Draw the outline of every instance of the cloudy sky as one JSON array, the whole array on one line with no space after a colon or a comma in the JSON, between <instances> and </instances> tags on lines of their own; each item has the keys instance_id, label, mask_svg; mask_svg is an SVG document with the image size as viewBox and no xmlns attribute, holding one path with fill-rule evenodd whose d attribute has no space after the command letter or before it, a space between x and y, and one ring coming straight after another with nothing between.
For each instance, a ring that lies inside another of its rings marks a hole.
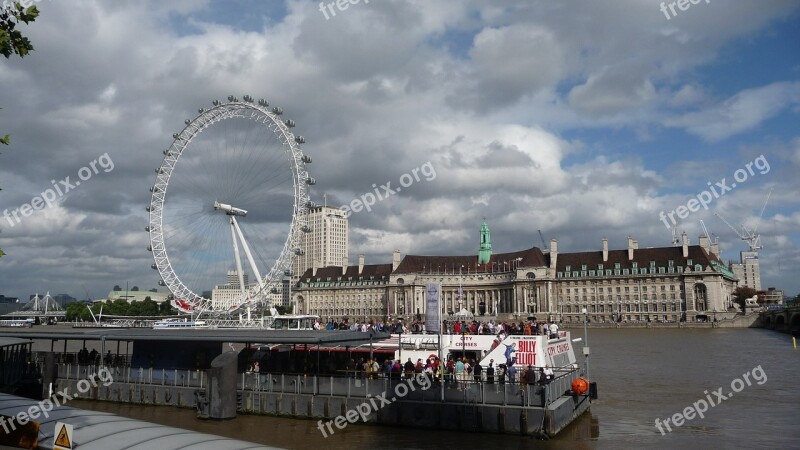
<instances>
[{"instance_id":1,"label":"cloudy sky","mask_svg":"<svg viewBox=\"0 0 800 450\"><path fill-rule=\"evenodd\" d=\"M747 245L713 213L719 213L735 226L753 226L769 191L774 189L757 232L762 233L762 284L800 294L800 130L800 2L787 0L701 2L684 10L661 10L657 1L468 1L411 0L358 2L343 10L306 1L41 1L36 2L42 16L24 29L36 49L27 58L0 59L0 132L11 134L12 146L0 148L0 209L11 213L70 175L73 185L81 169L97 159L95 174L28 217L0 219L0 294L25 297L34 292L68 293L80 298L104 296L114 284L151 288L158 285L146 234L149 188L173 134L213 100L248 94L282 107L308 142L302 147L314 160L309 169L317 182L312 191L313 200L341 206L389 181L396 188L402 176L426 164L436 172L350 218L350 261L365 253L368 263L390 262L393 248L412 254L469 254L477 252L479 229L484 216L491 228L495 252L511 251L541 245L537 230L558 241L561 252L597 250L606 236L612 248L623 248L630 234L643 246L670 246L671 232L661 218L714 186L719 196L678 222L696 244L703 219L711 234L719 237L725 259L735 259ZM217 180L225 176L209 163L195 175Z\"/></svg>"}]
</instances>

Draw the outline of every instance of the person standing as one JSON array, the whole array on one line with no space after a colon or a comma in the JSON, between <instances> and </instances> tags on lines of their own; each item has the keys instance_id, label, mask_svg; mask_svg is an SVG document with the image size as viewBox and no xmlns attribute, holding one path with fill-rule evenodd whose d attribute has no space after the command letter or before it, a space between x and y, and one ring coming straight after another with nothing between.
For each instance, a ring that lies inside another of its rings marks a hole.
<instances>
[{"instance_id":1,"label":"person standing","mask_svg":"<svg viewBox=\"0 0 800 450\"><path fill-rule=\"evenodd\" d=\"M550 330L550 337L551 339L555 339L559 337L558 334L558 326L555 322L551 323L549 328Z\"/></svg>"},{"instance_id":2,"label":"person standing","mask_svg":"<svg viewBox=\"0 0 800 450\"><path fill-rule=\"evenodd\" d=\"M454 368L456 381L459 390L463 390L464 381L465 367L464 362L460 359L458 359L455 364Z\"/></svg>"}]
</instances>

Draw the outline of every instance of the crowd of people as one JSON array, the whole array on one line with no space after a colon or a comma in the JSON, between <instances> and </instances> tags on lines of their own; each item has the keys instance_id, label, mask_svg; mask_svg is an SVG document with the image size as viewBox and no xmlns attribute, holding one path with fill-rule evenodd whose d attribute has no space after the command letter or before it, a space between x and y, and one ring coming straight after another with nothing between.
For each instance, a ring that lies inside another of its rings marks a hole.
<instances>
[{"instance_id":1,"label":"crowd of people","mask_svg":"<svg viewBox=\"0 0 800 450\"><path fill-rule=\"evenodd\" d=\"M490 320L486 321L446 321L442 321L442 333L449 334L494 335L502 334L507 335L544 335L557 338L559 328L556 322L539 321L535 318L526 321L512 322ZM357 320L351 323L346 318L338 322L330 318L324 326L320 321L316 322L314 328L320 330L343 330L367 332L373 330L379 332L384 331L396 334L400 333L407 334L418 334L427 332L424 322L417 320L406 323L400 320L395 320L390 322L367 320L361 322Z\"/></svg>"},{"instance_id":2,"label":"crowd of people","mask_svg":"<svg viewBox=\"0 0 800 450\"><path fill-rule=\"evenodd\" d=\"M420 357L414 362L410 356L404 364L398 359L388 359L381 363L374 359L351 359L347 367L347 374L352 377L368 379L410 379L420 373L424 373L434 382L443 382L448 386L462 390L474 383L497 384L518 383L522 385L547 384L555 377L555 373L550 366L536 368L529 365L518 370L512 359L496 365L493 358L485 368L473 358L451 356L443 366L439 358L434 356L423 361Z\"/></svg>"}]
</instances>

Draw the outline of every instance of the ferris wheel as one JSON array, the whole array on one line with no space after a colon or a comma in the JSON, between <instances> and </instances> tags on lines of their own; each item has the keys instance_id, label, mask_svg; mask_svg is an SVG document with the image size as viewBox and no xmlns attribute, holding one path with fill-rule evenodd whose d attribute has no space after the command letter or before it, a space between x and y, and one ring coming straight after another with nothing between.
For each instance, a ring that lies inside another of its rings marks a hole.
<instances>
[{"instance_id":1,"label":"ferris wheel","mask_svg":"<svg viewBox=\"0 0 800 450\"><path fill-rule=\"evenodd\" d=\"M230 95L227 102L214 101L210 109L200 109L196 118L186 120L184 128L173 136L173 142L164 152L164 158L156 173L155 183L151 187L151 201L148 207L150 244L148 248L155 258L151 267L159 272L161 285L167 287L173 296L173 305L184 313L233 313L245 307L266 306L281 292L284 278L290 276L293 255L303 255L302 234L311 231L302 213L313 206L307 190L316 183L305 168L312 161L299 147L306 139L291 132L295 121L282 119L283 110L277 106L270 108L268 102L245 95L242 100Z\"/></svg>"}]
</instances>

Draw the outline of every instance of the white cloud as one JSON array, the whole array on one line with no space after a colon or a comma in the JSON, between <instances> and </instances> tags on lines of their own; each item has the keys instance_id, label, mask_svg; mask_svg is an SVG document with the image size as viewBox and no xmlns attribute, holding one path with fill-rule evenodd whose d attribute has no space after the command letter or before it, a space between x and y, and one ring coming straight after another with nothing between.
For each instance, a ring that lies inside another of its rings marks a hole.
<instances>
[{"instance_id":1,"label":"white cloud","mask_svg":"<svg viewBox=\"0 0 800 450\"><path fill-rule=\"evenodd\" d=\"M800 102L800 82L780 82L761 87L744 90L720 103L702 111L693 112L667 120L665 124L670 127L685 128L688 132L699 136L709 141L720 141L756 128L762 123L778 115L786 108L796 107Z\"/></svg>"}]
</instances>

